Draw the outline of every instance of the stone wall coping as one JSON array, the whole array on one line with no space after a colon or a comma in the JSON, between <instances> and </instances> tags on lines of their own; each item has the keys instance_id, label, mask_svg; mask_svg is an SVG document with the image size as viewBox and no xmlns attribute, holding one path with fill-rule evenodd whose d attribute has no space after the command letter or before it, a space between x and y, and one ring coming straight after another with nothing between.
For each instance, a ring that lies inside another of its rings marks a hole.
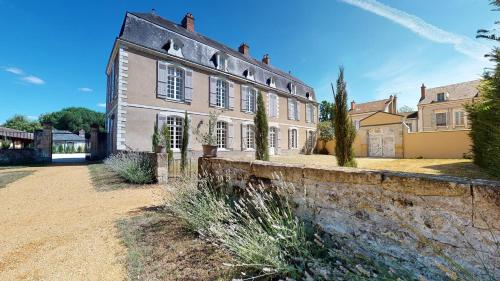
<instances>
[{"instance_id":1,"label":"stone wall coping","mask_svg":"<svg viewBox=\"0 0 500 281\"><path fill-rule=\"evenodd\" d=\"M380 175L380 183L389 182L391 178L397 178L403 181L433 184L443 184L448 185L454 188L461 187L472 188L477 187L493 189L494 192L498 192L500 195L500 181L480 179L472 179L460 177L443 175L436 175L419 173L403 172L383 170L366 169L347 167L336 167L330 166L326 167L322 167L318 165L312 165L296 164L272 162L256 160L248 160L224 158L220 157L212 158L205 158L201 157L200 160L207 159L213 164L225 162L234 163L240 165L249 165L249 170L253 170L251 166L263 166L267 167L271 170L281 168L285 168L302 169L302 176L307 179L313 172L321 170L339 174L351 175L356 174L370 176L370 181L377 180L376 178Z\"/></svg>"}]
</instances>

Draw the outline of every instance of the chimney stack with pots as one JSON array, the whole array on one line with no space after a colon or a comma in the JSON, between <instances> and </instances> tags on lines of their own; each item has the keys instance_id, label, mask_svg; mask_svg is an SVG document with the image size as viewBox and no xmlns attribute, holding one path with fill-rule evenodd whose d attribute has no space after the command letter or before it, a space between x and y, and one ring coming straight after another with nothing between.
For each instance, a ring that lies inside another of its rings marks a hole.
<instances>
[{"instance_id":1,"label":"chimney stack with pots","mask_svg":"<svg viewBox=\"0 0 500 281\"><path fill-rule=\"evenodd\" d=\"M240 53L244 55L249 56L249 47L244 41L239 47L238 49Z\"/></svg>"},{"instance_id":2,"label":"chimney stack with pots","mask_svg":"<svg viewBox=\"0 0 500 281\"><path fill-rule=\"evenodd\" d=\"M351 103L351 109L349 110L355 110L355 106L356 104L354 100L352 100Z\"/></svg>"},{"instance_id":3,"label":"chimney stack with pots","mask_svg":"<svg viewBox=\"0 0 500 281\"><path fill-rule=\"evenodd\" d=\"M422 82L421 91L421 96L420 100L421 100L425 99L426 91L426 87Z\"/></svg>"},{"instance_id":4,"label":"chimney stack with pots","mask_svg":"<svg viewBox=\"0 0 500 281\"><path fill-rule=\"evenodd\" d=\"M187 13L183 19L182 22L182 26L189 31L194 32L194 18L192 14L191 13Z\"/></svg>"},{"instance_id":5,"label":"chimney stack with pots","mask_svg":"<svg viewBox=\"0 0 500 281\"><path fill-rule=\"evenodd\" d=\"M262 62L267 65L271 64L270 63L270 58L268 54L265 54L262 59Z\"/></svg>"}]
</instances>

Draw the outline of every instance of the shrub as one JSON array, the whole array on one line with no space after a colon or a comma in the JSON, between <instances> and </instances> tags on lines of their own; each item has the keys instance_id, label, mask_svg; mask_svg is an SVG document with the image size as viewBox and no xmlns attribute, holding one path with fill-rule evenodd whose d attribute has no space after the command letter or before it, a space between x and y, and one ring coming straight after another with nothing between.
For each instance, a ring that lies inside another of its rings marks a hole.
<instances>
[{"instance_id":1,"label":"shrub","mask_svg":"<svg viewBox=\"0 0 500 281\"><path fill-rule=\"evenodd\" d=\"M12 142L10 140L4 139L6 140L0 140L0 148L3 149L9 149Z\"/></svg>"},{"instance_id":2,"label":"shrub","mask_svg":"<svg viewBox=\"0 0 500 281\"><path fill-rule=\"evenodd\" d=\"M154 164L147 154L138 152L128 152L126 153L118 153L111 156L107 158L104 162L106 166L128 182L138 184L142 184L151 183L155 181L155 177Z\"/></svg>"},{"instance_id":3,"label":"shrub","mask_svg":"<svg viewBox=\"0 0 500 281\"><path fill-rule=\"evenodd\" d=\"M318 139L326 142L329 141L334 140L334 129L331 121L321 121L323 122L319 122L317 126L319 134Z\"/></svg>"}]
</instances>

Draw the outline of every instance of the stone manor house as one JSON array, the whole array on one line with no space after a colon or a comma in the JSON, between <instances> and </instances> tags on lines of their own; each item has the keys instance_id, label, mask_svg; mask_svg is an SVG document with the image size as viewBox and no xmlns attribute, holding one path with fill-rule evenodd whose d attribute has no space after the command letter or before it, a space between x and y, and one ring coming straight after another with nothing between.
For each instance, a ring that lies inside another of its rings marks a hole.
<instances>
[{"instance_id":1,"label":"stone manor house","mask_svg":"<svg viewBox=\"0 0 500 281\"><path fill-rule=\"evenodd\" d=\"M107 78L106 126L108 134L107 152L112 153L121 150L151 151L155 124L168 126L171 134L171 146L174 152L181 150L183 122L190 121L190 128L207 125L209 112L216 111L220 113L216 131L219 154L254 155L255 139L253 119L256 112L256 101L258 93L263 94L269 125L269 154L289 154L302 152L307 144L313 145L318 115L318 106L313 89L295 77L271 65L269 55L264 55L261 61L250 57L250 48L245 42L236 50L210 39L195 31L194 15L186 14L180 25L167 20L153 13L133 13L127 12L118 37L115 41L106 70ZM201 151L201 145L190 131L189 150ZM183 120L187 110L189 120Z\"/></svg>"}]
</instances>

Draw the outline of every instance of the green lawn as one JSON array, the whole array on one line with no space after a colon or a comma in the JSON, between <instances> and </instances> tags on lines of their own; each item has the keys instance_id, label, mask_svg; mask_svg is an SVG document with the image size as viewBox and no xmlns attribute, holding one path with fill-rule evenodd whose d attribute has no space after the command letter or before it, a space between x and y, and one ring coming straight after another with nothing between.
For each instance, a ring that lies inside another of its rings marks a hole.
<instances>
[{"instance_id":1,"label":"green lawn","mask_svg":"<svg viewBox=\"0 0 500 281\"><path fill-rule=\"evenodd\" d=\"M357 163L359 168L396 171L420 173L440 175L447 175L471 178L492 179L496 179L483 171L470 160L466 159L392 159L370 158L356 158ZM286 163L301 164L317 166L337 166L335 157L330 155L293 155L291 156L277 156L271 157L271 161L275 162Z\"/></svg>"},{"instance_id":2,"label":"green lawn","mask_svg":"<svg viewBox=\"0 0 500 281\"><path fill-rule=\"evenodd\" d=\"M8 172L10 171L0 173L0 188L4 188L5 187L9 184L29 175L30 175L34 172L30 170L26 170L28 171L14 171Z\"/></svg>"}]
</instances>

